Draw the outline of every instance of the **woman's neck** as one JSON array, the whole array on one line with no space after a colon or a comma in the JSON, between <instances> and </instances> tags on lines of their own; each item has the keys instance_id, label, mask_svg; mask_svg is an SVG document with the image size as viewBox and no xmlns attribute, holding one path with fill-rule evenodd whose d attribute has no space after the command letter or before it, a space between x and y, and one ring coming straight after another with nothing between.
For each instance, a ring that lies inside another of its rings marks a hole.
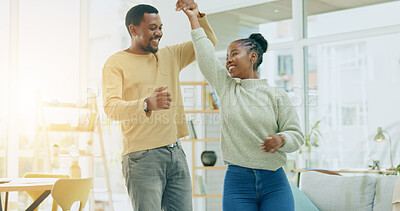
<instances>
[{"instance_id":1,"label":"woman's neck","mask_svg":"<svg viewBox=\"0 0 400 211\"><path fill-rule=\"evenodd\" d=\"M245 78L241 78L244 79L259 79L259 75L258 75L257 71L252 71L252 73L246 76L248 77Z\"/></svg>"}]
</instances>

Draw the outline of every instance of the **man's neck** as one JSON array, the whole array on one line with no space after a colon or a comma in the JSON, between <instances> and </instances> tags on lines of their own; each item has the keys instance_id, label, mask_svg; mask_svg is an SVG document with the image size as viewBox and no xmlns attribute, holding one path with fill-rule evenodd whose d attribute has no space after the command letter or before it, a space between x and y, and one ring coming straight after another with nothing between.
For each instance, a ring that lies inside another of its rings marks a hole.
<instances>
[{"instance_id":1,"label":"man's neck","mask_svg":"<svg viewBox=\"0 0 400 211\"><path fill-rule=\"evenodd\" d=\"M130 53L142 55L147 55L151 53L146 51L145 51L137 45L131 44L131 46L127 49L125 51Z\"/></svg>"}]
</instances>

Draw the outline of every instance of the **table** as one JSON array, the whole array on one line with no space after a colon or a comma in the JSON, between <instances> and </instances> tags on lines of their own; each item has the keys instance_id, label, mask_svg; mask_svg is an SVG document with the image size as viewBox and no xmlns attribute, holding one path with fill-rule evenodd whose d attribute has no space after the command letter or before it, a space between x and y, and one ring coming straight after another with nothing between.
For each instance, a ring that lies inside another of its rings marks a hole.
<instances>
[{"instance_id":1,"label":"table","mask_svg":"<svg viewBox=\"0 0 400 211\"><path fill-rule=\"evenodd\" d=\"M0 178L0 181L6 181L8 180L10 182L1 183L0 186L0 193L2 192L6 192L5 201L5 211L7 211L8 197L8 193L12 191L44 191L43 194L38 197L26 210L29 211L33 210L49 195L54 184L59 178L18 178L14 179ZM1 196L0 199L0 211L3 211L1 200Z\"/></svg>"}]
</instances>

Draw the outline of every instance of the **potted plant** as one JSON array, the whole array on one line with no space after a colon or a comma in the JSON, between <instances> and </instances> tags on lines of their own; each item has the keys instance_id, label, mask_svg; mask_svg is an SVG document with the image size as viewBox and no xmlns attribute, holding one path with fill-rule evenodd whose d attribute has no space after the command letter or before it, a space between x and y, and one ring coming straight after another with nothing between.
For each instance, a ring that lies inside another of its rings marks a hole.
<instances>
[{"instance_id":1,"label":"potted plant","mask_svg":"<svg viewBox=\"0 0 400 211\"><path fill-rule=\"evenodd\" d=\"M305 134L305 142L304 146L301 147L298 154L296 155L300 156L296 159L296 168L308 168L312 167L312 160L311 155L312 147L318 147L318 143L319 139L321 136L321 134L319 130L319 125L320 121L317 121L311 128L309 132Z\"/></svg>"},{"instance_id":2,"label":"potted plant","mask_svg":"<svg viewBox=\"0 0 400 211\"><path fill-rule=\"evenodd\" d=\"M400 163L395 169L393 173L393 175L400 175Z\"/></svg>"},{"instance_id":3,"label":"potted plant","mask_svg":"<svg viewBox=\"0 0 400 211\"><path fill-rule=\"evenodd\" d=\"M319 124L321 121L319 120L314 124L308 133L306 133L305 138L305 143L304 147L308 148L307 149L308 154L309 153L311 152L311 149L314 145L314 147L318 147L318 142L320 137L322 136L319 130ZM302 153L302 149L301 148L299 152L300 154Z\"/></svg>"}]
</instances>

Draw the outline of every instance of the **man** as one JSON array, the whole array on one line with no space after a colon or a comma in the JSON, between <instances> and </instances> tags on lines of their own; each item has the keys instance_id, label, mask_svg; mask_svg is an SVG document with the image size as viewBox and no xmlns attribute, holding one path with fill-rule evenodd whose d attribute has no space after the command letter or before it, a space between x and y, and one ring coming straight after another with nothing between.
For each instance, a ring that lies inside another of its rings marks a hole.
<instances>
[{"instance_id":1,"label":"man","mask_svg":"<svg viewBox=\"0 0 400 211\"><path fill-rule=\"evenodd\" d=\"M188 135L188 131L183 106L183 102L179 85L179 74L181 70L195 60L193 45L191 41L158 49L159 43L162 36L162 23L157 9L149 5L140 4L130 9L126 16L126 26L131 36L131 46L127 49L116 53L108 59L103 69L102 86L104 109L109 119L122 122L123 141L122 164L126 185L134 210L153 211L162 209L166 211L173 210L183 211L192 210L191 181L185 155L178 139ZM198 18L208 37L216 45L216 38L203 14L199 13ZM177 4L177 10L186 5L193 4L193 0L179 0Z\"/></svg>"}]
</instances>

